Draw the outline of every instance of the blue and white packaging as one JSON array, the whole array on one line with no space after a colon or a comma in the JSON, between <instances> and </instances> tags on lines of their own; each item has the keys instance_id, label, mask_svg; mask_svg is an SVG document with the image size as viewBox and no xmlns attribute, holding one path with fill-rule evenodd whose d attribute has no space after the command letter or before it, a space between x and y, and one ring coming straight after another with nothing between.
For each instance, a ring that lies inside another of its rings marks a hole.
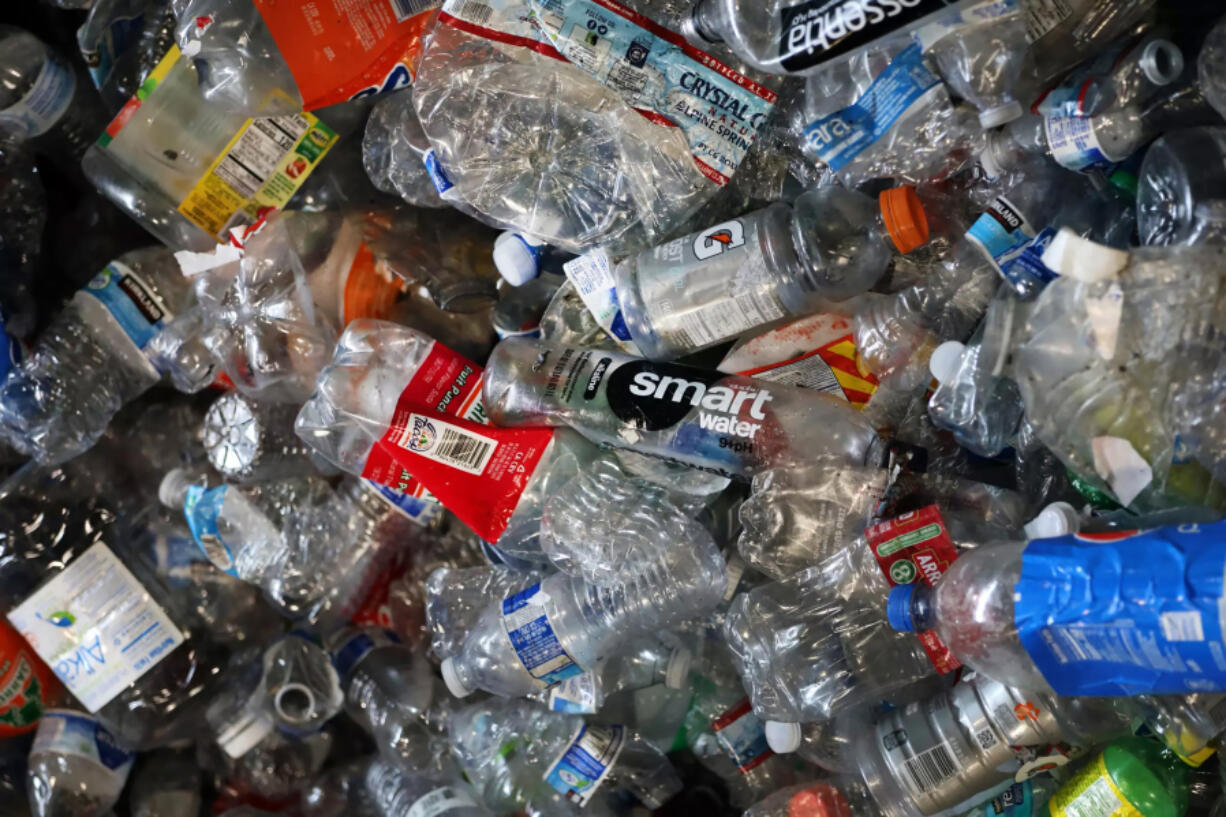
<instances>
[{"instance_id":1,"label":"blue and white packaging","mask_svg":"<svg viewBox=\"0 0 1226 817\"><path fill-rule=\"evenodd\" d=\"M620 308L615 283L613 260L606 251L597 248L567 262L563 268L568 279L574 284L579 295L599 325L627 351L638 354Z\"/></svg>"},{"instance_id":2,"label":"blue and white packaging","mask_svg":"<svg viewBox=\"0 0 1226 817\"><path fill-rule=\"evenodd\" d=\"M233 576L237 576L234 564L233 552L220 533L217 523L229 486L223 485L210 489L206 489L198 485L192 485L188 487L183 510L189 528L197 544L211 562L219 568Z\"/></svg>"},{"instance_id":3,"label":"blue and white packaging","mask_svg":"<svg viewBox=\"0 0 1226 817\"><path fill-rule=\"evenodd\" d=\"M112 772L118 777L126 778L135 757L134 753L123 747L111 733L94 718L79 712L61 709L50 709L43 713L32 748L32 753L48 753L81 757L94 762Z\"/></svg>"},{"instance_id":4,"label":"blue and white packaging","mask_svg":"<svg viewBox=\"0 0 1226 817\"><path fill-rule=\"evenodd\" d=\"M614 766L626 742L626 734L623 726L599 726L582 724L577 729L567 747L546 771L543 779L556 791L562 794L570 801L580 806L586 805L607 777Z\"/></svg>"},{"instance_id":5,"label":"blue and white packaging","mask_svg":"<svg viewBox=\"0 0 1226 817\"><path fill-rule=\"evenodd\" d=\"M1080 171L1107 167L1124 157L1112 158L1105 153L1095 131L1096 118L1088 117L1049 116L1044 118L1044 127L1049 149L1052 156L1058 163L1069 170Z\"/></svg>"},{"instance_id":6,"label":"blue and white packaging","mask_svg":"<svg viewBox=\"0 0 1226 817\"><path fill-rule=\"evenodd\" d=\"M1019 208L1001 194L996 197L985 211L972 225L964 237L980 247L1000 272L1009 261L1018 256L1036 234L1036 230Z\"/></svg>"},{"instance_id":7,"label":"blue and white packaging","mask_svg":"<svg viewBox=\"0 0 1226 817\"><path fill-rule=\"evenodd\" d=\"M520 661L531 676L536 679L542 688L561 682L584 672L584 668L578 665L561 645L548 618L545 606L546 600L545 593L540 589L542 584L538 582L505 599L501 605L504 630Z\"/></svg>"},{"instance_id":8,"label":"blue and white packaging","mask_svg":"<svg viewBox=\"0 0 1226 817\"><path fill-rule=\"evenodd\" d=\"M78 291L76 297L86 297L94 299L103 305L115 321L137 348L142 349L174 316L165 303L148 283L130 268L118 261L114 261L91 279L84 289Z\"/></svg>"},{"instance_id":9,"label":"blue and white packaging","mask_svg":"<svg viewBox=\"0 0 1226 817\"><path fill-rule=\"evenodd\" d=\"M390 630L370 628L356 631L349 635L332 653L332 663L340 678L345 679L359 662L374 649L388 645L401 643L400 638Z\"/></svg>"}]
</instances>

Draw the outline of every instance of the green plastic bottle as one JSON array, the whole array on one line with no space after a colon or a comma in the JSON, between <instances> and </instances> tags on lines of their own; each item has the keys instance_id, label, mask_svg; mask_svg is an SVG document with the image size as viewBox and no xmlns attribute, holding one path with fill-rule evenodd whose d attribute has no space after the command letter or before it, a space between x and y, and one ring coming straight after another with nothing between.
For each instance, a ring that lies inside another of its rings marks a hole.
<instances>
[{"instance_id":1,"label":"green plastic bottle","mask_svg":"<svg viewBox=\"0 0 1226 817\"><path fill-rule=\"evenodd\" d=\"M1188 807L1189 787L1189 768L1157 741L1145 738L1127 737L1112 742L1056 791L1038 817L1183 817Z\"/></svg>"}]
</instances>

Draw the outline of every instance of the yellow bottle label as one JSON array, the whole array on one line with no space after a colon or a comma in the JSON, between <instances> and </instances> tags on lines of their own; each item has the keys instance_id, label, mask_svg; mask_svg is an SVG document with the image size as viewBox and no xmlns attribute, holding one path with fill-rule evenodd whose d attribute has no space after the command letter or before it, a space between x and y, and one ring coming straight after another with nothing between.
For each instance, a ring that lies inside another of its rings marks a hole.
<instances>
[{"instance_id":1,"label":"yellow bottle label","mask_svg":"<svg viewBox=\"0 0 1226 817\"><path fill-rule=\"evenodd\" d=\"M1094 760L1071 778L1050 798L1049 810L1052 817L1142 817L1141 813L1126 799L1107 771L1104 756L1101 752Z\"/></svg>"}]
</instances>

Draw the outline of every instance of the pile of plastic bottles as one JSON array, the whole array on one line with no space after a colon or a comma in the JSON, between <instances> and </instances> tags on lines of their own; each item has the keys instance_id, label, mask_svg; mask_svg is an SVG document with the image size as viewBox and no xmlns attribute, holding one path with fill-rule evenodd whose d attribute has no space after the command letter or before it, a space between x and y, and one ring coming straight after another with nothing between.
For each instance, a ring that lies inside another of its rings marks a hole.
<instances>
[{"instance_id":1,"label":"pile of plastic bottles","mask_svg":"<svg viewBox=\"0 0 1226 817\"><path fill-rule=\"evenodd\" d=\"M11 0L0 9L0 817L644 817L1226 817L1226 442L1226 4L1198 0Z\"/></svg>"}]
</instances>

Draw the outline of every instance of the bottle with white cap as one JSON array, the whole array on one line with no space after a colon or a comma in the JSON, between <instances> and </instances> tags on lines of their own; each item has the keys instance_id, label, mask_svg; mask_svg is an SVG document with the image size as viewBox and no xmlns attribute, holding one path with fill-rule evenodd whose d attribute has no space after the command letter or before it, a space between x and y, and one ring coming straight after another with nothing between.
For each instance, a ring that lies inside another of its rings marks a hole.
<instances>
[{"instance_id":1,"label":"bottle with white cap","mask_svg":"<svg viewBox=\"0 0 1226 817\"><path fill-rule=\"evenodd\" d=\"M693 656L689 649L672 639L666 640L656 635L646 635L635 639L612 656L600 662L596 668L573 677L545 691L534 693L528 697L540 700L555 711L583 714L600 713L607 699L621 692L641 690L659 684L673 690L687 689Z\"/></svg>"},{"instance_id":2,"label":"bottle with white cap","mask_svg":"<svg viewBox=\"0 0 1226 817\"><path fill-rule=\"evenodd\" d=\"M564 275L563 264L575 256L552 247L543 240L529 234L508 230L498 234L493 247L493 260L498 271L510 286L519 287L541 274Z\"/></svg>"},{"instance_id":3,"label":"bottle with white cap","mask_svg":"<svg viewBox=\"0 0 1226 817\"><path fill-rule=\"evenodd\" d=\"M766 720L764 726L767 741L771 749L778 754L796 753L801 758L831 772L842 773L856 773L859 761L855 753L858 735L872 726L872 707L865 706L840 713L832 719L803 723Z\"/></svg>"},{"instance_id":4,"label":"bottle with white cap","mask_svg":"<svg viewBox=\"0 0 1226 817\"><path fill-rule=\"evenodd\" d=\"M1066 502L1058 501L1045 506L1033 519L1026 523L1023 530L1028 540L1054 538L1078 532L1082 526L1082 517L1073 506Z\"/></svg>"}]
</instances>

